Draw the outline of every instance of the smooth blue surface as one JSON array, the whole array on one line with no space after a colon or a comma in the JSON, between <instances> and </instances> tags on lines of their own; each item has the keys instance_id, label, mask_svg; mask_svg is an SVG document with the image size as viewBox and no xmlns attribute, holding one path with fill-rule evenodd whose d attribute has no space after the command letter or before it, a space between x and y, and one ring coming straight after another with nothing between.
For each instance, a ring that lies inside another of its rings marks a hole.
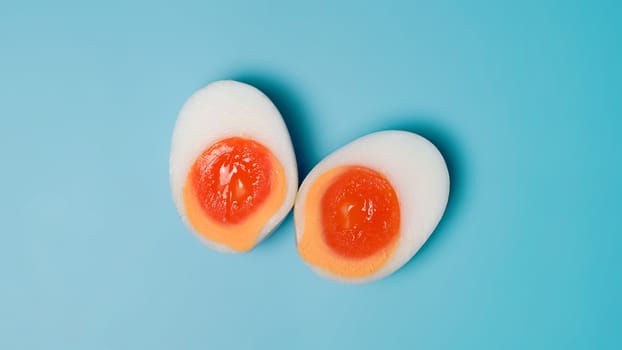
<instances>
[{"instance_id":1,"label":"smooth blue surface","mask_svg":"<svg viewBox=\"0 0 622 350\"><path fill-rule=\"evenodd\" d=\"M273 1L109 1L93 4L82 1L0 2L0 195L0 349L470 349L620 349L622 345L622 261L619 254L622 243L622 141L622 9L617 1L470 1L466 2L404 1L400 4ZM178 110L191 93L212 80L235 78L257 85L275 100L290 124L303 172L340 145L371 131L399 127L422 133L437 143L449 161L453 184L449 210L439 229L412 262L388 279L365 286L338 285L318 278L300 261L295 251L291 216L269 240L246 256L219 255L199 243L181 224L170 198L167 173L170 136Z\"/></svg>"}]
</instances>

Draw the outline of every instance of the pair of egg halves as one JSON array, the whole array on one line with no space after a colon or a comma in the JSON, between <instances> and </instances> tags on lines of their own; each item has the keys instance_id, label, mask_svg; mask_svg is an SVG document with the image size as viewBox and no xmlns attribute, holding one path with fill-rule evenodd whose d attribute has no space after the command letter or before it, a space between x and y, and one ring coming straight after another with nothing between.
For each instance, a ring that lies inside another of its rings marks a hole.
<instances>
[{"instance_id":1,"label":"pair of egg halves","mask_svg":"<svg viewBox=\"0 0 622 350\"><path fill-rule=\"evenodd\" d=\"M277 108L261 91L247 84L228 80L214 82L193 94L180 111L173 133L169 165L170 181L174 202L183 221L192 232L210 247L223 252L247 252L268 236L287 215L293 206L297 247L300 257L320 275L339 282L362 283L379 279L393 273L412 258L436 227L444 212L449 194L449 175L445 161L436 147L422 136L404 131L381 131L361 137L330 154L312 169L299 188L296 158L288 130Z\"/></svg>"}]
</instances>

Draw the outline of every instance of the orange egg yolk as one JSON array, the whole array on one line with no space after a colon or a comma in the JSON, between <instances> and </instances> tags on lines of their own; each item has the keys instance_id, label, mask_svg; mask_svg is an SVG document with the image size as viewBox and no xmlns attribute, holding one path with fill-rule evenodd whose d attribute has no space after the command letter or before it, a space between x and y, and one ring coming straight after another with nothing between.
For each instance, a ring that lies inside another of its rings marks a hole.
<instances>
[{"instance_id":1,"label":"orange egg yolk","mask_svg":"<svg viewBox=\"0 0 622 350\"><path fill-rule=\"evenodd\" d=\"M323 235L327 245L337 253L348 258L363 258L372 255L392 242L398 236L400 218L397 197L390 183L379 173L370 169L361 167L352 167L341 173L327 189L321 199Z\"/></svg>"},{"instance_id":2,"label":"orange egg yolk","mask_svg":"<svg viewBox=\"0 0 622 350\"><path fill-rule=\"evenodd\" d=\"M207 215L214 220L223 223L238 223L247 218L250 213L265 201L270 190L270 179L272 168L269 151L265 147L254 141L240 138L231 138L216 143L201 154L192 167L190 175L200 204Z\"/></svg>"},{"instance_id":3,"label":"orange egg yolk","mask_svg":"<svg viewBox=\"0 0 622 350\"><path fill-rule=\"evenodd\" d=\"M370 168L359 166L347 166L333 169L319 176L310 186L304 208L303 235L298 245L298 249L303 259L312 264L337 275L347 277L364 277L378 270L387 262L398 240L400 229L400 208L397 195L391 183L380 173Z\"/></svg>"},{"instance_id":4,"label":"orange egg yolk","mask_svg":"<svg viewBox=\"0 0 622 350\"><path fill-rule=\"evenodd\" d=\"M283 169L269 149L254 140L238 137L233 137L216 142L206 149L196 160L190 170L184 188L184 201L189 220L195 229L207 238L226 245L235 250L244 251L251 249L264 225L278 209L284 200L285 192L285 179Z\"/></svg>"}]
</instances>

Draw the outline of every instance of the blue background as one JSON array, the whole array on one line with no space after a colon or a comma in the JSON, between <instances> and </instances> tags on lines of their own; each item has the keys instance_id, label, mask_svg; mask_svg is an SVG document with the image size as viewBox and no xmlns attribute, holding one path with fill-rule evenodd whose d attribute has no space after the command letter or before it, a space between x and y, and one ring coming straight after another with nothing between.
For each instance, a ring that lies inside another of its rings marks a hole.
<instances>
[{"instance_id":1,"label":"blue background","mask_svg":"<svg viewBox=\"0 0 622 350\"><path fill-rule=\"evenodd\" d=\"M0 340L1 349L313 349L336 348L619 349L622 343L621 181L622 81L622 8L616 1L467 1L405 1L390 5L371 2L293 1L110 1L88 4L82 1L12 2L0 2L0 151L1 167ZM364 286L339 285L320 279L304 266L295 251L291 216L271 238L248 255L222 255L205 248L182 226L170 197L167 172L170 137L178 110L191 93L211 81L230 77L257 85L275 101L289 124L303 174L324 156L354 138L376 130L396 127L418 132L436 142L449 161L453 184L448 211L437 231L410 264L388 279Z\"/></svg>"}]
</instances>

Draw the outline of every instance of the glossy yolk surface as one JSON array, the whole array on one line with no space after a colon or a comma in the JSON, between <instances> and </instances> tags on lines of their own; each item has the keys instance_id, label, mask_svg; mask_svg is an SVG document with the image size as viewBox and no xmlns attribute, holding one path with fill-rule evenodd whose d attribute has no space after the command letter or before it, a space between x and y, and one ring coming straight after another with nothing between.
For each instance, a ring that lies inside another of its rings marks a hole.
<instances>
[{"instance_id":1,"label":"glossy yolk surface","mask_svg":"<svg viewBox=\"0 0 622 350\"><path fill-rule=\"evenodd\" d=\"M333 169L319 176L310 186L304 206L303 233L298 246L299 253L305 261L342 277L363 277L375 272L383 266L391 255L399 238L400 224L400 209L397 195L391 183L380 173L370 168L359 166L346 166Z\"/></svg>"},{"instance_id":2,"label":"glossy yolk surface","mask_svg":"<svg viewBox=\"0 0 622 350\"><path fill-rule=\"evenodd\" d=\"M191 170L190 175L199 203L207 215L212 219L223 224L231 223L235 224L244 220L259 206L265 201L270 191L270 178L272 170L272 164L269 151L262 145L254 141L237 137L220 141L210 147L199 156Z\"/></svg>"},{"instance_id":3,"label":"glossy yolk surface","mask_svg":"<svg viewBox=\"0 0 622 350\"><path fill-rule=\"evenodd\" d=\"M184 188L184 201L188 218L195 229L207 238L226 245L238 251L246 251L253 247L262 228L280 207L285 196L285 178L281 164L265 146L253 140L239 137L233 137L216 142L205 150L196 160L189 172Z\"/></svg>"},{"instance_id":4,"label":"glossy yolk surface","mask_svg":"<svg viewBox=\"0 0 622 350\"><path fill-rule=\"evenodd\" d=\"M360 167L351 167L342 172L326 190L321 199L321 216L324 240L329 247L338 254L348 258L364 258L372 255L388 245L398 236L400 218L397 197L393 188L386 178L371 169Z\"/></svg>"}]
</instances>

